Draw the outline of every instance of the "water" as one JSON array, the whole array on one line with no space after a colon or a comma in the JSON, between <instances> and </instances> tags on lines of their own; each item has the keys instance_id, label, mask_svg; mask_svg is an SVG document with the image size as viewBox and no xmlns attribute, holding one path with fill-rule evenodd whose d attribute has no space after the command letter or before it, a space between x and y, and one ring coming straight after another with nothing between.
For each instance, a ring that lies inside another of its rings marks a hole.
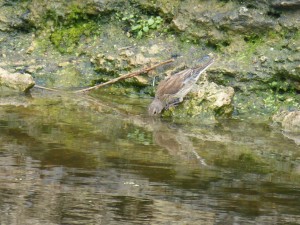
<instances>
[{"instance_id":1,"label":"water","mask_svg":"<svg viewBox=\"0 0 300 225\"><path fill-rule=\"evenodd\" d=\"M0 97L0 224L183 224L300 224L300 146L296 144L298 139L273 128L266 123L232 120L225 120L216 125L195 120L178 123L150 118L145 114L147 105L151 100L110 96L89 96L48 93L35 90L31 96Z\"/></svg>"}]
</instances>

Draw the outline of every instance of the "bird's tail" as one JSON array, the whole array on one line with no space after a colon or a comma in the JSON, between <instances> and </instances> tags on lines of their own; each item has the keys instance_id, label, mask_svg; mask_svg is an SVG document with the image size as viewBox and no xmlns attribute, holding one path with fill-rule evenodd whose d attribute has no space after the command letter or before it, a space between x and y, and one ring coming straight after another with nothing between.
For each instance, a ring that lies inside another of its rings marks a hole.
<instances>
[{"instance_id":1,"label":"bird's tail","mask_svg":"<svg viewBox=\"0 0 300 225\"><path fill-rule=\"evenodd\" d=\"M199 60L200 64L201 65L199 65L194 68L193 69L193 75L191 75L195 78L193 79L198 79L202 73L206 71L214 62L215 61L213 57L209 55L206 55Z\"/></svg>"}]
</instances>

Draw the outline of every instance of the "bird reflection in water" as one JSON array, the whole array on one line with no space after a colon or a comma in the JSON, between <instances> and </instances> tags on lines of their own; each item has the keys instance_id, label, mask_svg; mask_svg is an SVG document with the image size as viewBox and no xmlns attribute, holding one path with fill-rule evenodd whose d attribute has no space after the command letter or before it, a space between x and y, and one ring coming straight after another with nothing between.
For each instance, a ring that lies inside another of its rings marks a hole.
<instances>
[{"instance_id":1,"label":"bird reflection in water","mask_svg":"<svg viewBox=\"0 0 300 225\"><path fill-rule=\"evenodd\" d=\"M185 136L181 130L172 130L171 128L168 130L158 130L153 132L154 142L158 145L166 149L170 155L174 156L178 156L183 160L188 161L186 162L191 162L191 160L196 160L203 166L207 166L207 165L204 159L196 152L192 142L191 142L187 136Z\"/></svg>"}]
</instances>

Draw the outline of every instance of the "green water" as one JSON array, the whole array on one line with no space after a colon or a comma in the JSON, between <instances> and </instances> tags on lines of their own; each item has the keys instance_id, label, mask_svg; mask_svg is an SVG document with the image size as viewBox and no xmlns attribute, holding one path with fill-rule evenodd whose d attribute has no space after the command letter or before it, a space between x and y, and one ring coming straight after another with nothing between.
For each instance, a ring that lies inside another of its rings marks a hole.
<instances>
[{"instance_id":1,"label":"green water","mask_svg":"<svg viewBox=\"0 0 300 225\"><path fill-rule=\"evenodd\" d=\"M149 99L94 95L93 97L42 92L34 90L30 96L5 96L0 99L0 224L157 224L300 224L300 155L299 136L282 132L265 123L233 120L224 120L217 124L211 124L195 119L180 123L148 117L145 113Z\"/></svg>"}]
</instances>

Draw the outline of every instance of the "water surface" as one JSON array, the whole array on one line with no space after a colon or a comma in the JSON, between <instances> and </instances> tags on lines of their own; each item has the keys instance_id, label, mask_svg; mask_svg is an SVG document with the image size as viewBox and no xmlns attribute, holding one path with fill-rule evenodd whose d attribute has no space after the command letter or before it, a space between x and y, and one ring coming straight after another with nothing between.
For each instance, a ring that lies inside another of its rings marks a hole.
<instances>
[{"instance_id":1,"label":"water surface","mask_svg":"<svg viewBox=\"0 0 300 225\"><path fill-rule=\"evenodd\" d=\"M300 146L296 144L297 136L286 134L266 123L232 120L224 120L217 124L212 124L194 120L178 123L157 118L153 119L145 115L146 107L150 100L145 99L110 96L95 96L91 97L33 91L32 96L5 96L0 99L0 224L167 224L300 224Z\"/></svg>"}]
</instances>

